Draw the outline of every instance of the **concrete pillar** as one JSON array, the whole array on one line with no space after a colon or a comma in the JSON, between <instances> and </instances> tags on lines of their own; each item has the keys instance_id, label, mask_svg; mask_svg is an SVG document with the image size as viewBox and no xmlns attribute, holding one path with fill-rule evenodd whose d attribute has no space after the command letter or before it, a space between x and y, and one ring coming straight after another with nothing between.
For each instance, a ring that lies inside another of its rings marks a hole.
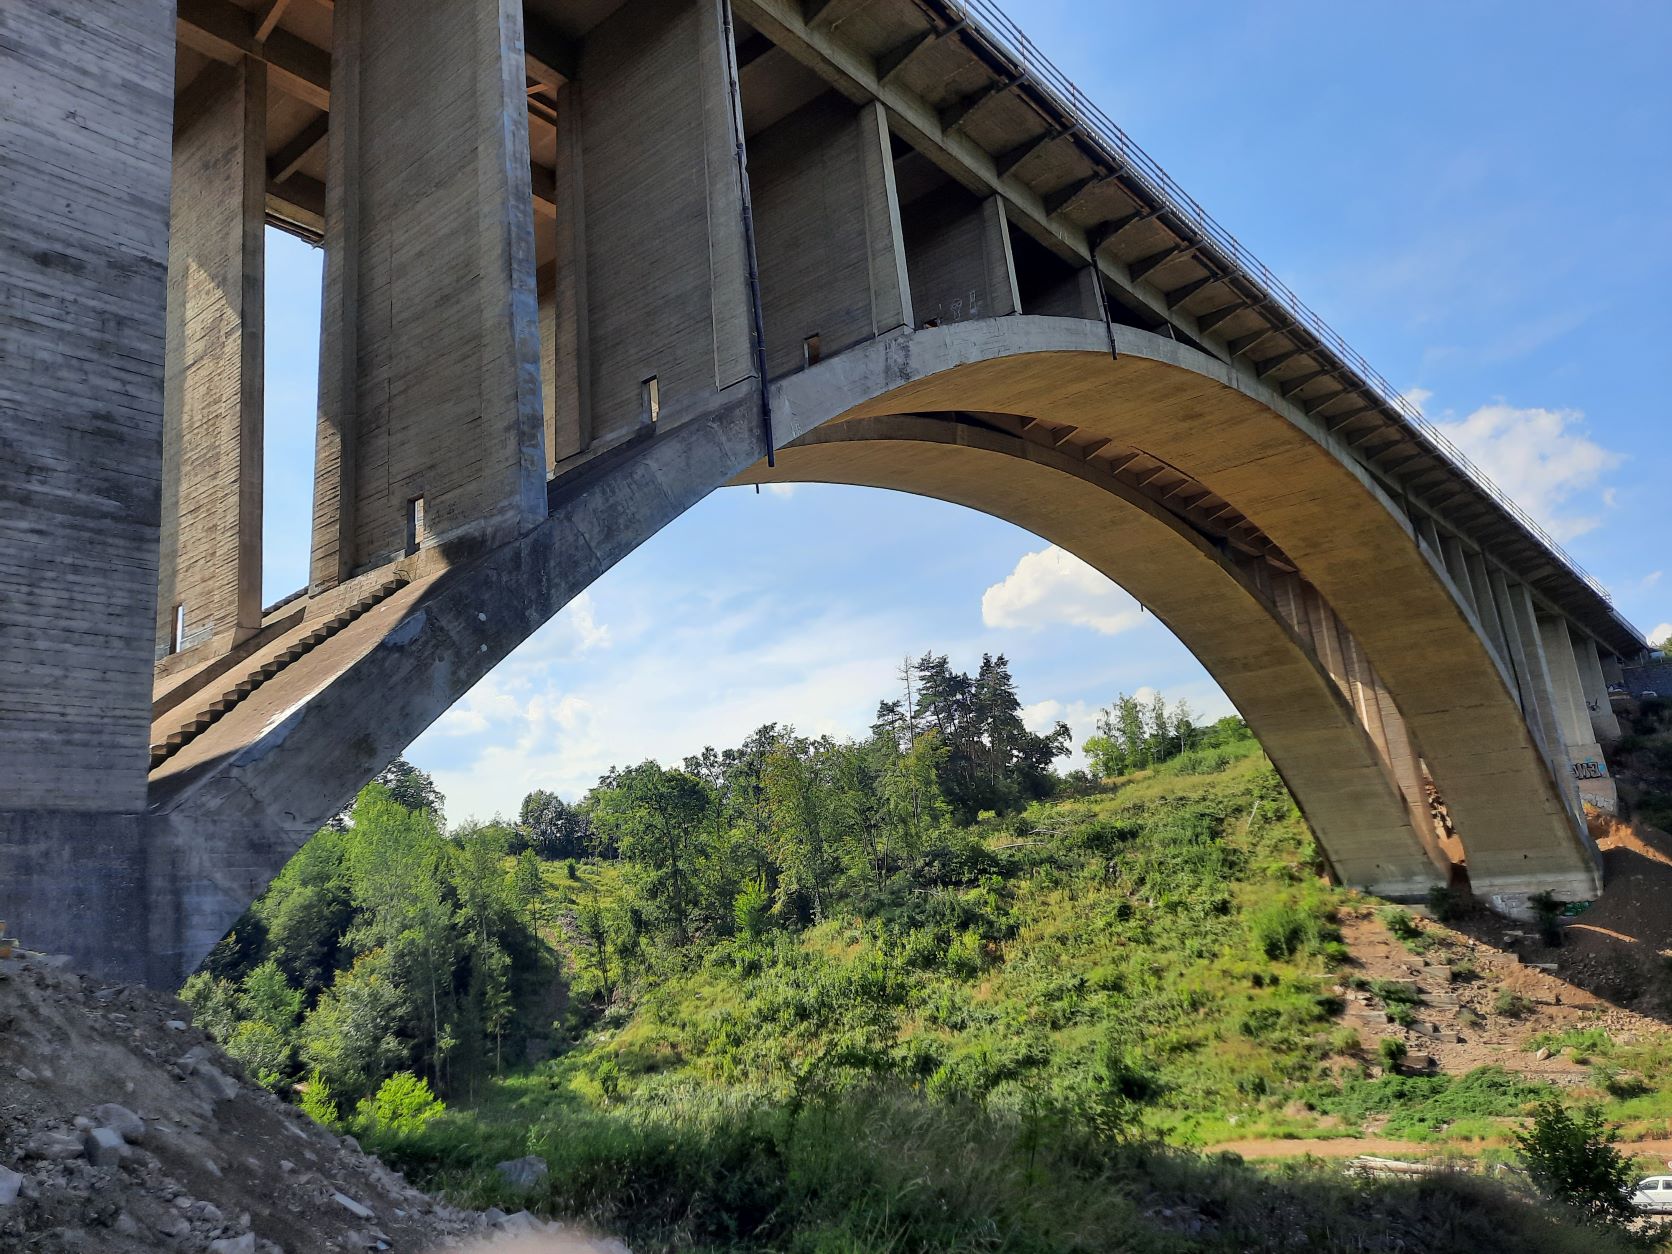
<instances>
[{"instance_id":1,"label":"concrete pillar","mask_svg":"<svg viewBox=\"0 0 1672 1254\"><path fill-rule=\"evenodd\" d=\"M977 202L950 193L919 200L904 219L907 265L909 269L913 312L920 325L1006 316L1020 311L1020 297L1003 201L996 196Z\"/></svg>"},{"instance_id":2,"label":"concrete pillar","mask_svg":"<svg viewBox=\"0 0 1672 1254\"><path fill-rule=\"evenodd\" d=\"M1099 280L1097 272L1092 266L1083 266L1074 270L1068 278L1039 293L1038 297L1027 302L1023 312L1046 316L1070 317L1090 321L1102 321L1103 313L1096 287Z\"/></svg>"},{"instance_id":3,"label":"concrete pillar","mask_svg":"<svg viewBox=\"0 0 1672 1254\"><path fill-rule=\"evenodd\" d=\"M1565 622L1561 618L1538 616L1537 623L1552 687L1552 699L1563 744L1571 751L1595 749L1595 741L1589 718L1579 671Z\"/></svg>"},{"instance_id":4,"label":"concrete pillar","mask_svg":"<svg viewBox=\"0 0 1672 1254\"><path fill-rule=\"evenodd\" d=\"M545 517L545 456L521 3L517 0L342 0L335 6L313 575L315 590L402 555L421 511L421 541L458 560L510 539Z\"/></svg>"},{"instance_id":5,"label":"concrete pillar","mask_svg":"<svg viewBox=\"0 0 1672 1254\"><path fill-rule=\"evenodd\" d=\"M580 57L580 148L585 236L586 376L591 444L596 449L713 410L719 393L756 386L751 308L725 39L717 0L641 0L619 8L588 35Z\"/></svg>"},{"instance_id":6,"label":"concrete pillar","mask_svg":"<svg viewBox=\"0 0 1672 1254\"><path fill-rule=\"evenodd\" d=\"M1513 679L1508 642L1484 556L1477 552L1465 552L1465 564L1472 596L1485 637Z\"/></svg>"},{"instance_id":7,"label":"concrete pillar","mask_svg":"<svg viewBox=\"0 0 1672 1254\"><path fill-rule=\"evenodd\" d=\"M1488 576L1499 623L1502 629L1518 700L1529 725L1535 733L1548 758L1559 757L1562 742L1550 695L1551 689L1529 594L1524 586L1511 583L1500 571L1492 570Z\"/></svg>"},{"instance_id":8,"label":"concrete pillar","mask_svg":"<svg viewBox=\"0 0 1672 1254\"><path fill-rule=\"evenodd\" d=\"M912 321L912 308L886 119L881 106L872 101L857 112L844 100L825 95L750 139L749 163L770 374L776 377Z\"/></svg>"},{"instance_id":9,"label":"concrete pillar","mask_svg":"<svg viewBox=\"0 0 1672 1254\"><path fill-rule=\"evenodd\" d=\"M1588 709L1583 677L1566 621L1558 617L1540 617L1538 621L1542 645L1553 687L1553 700L1562 737L1565 764L1583 801L1608 813L1615 813L1618 805L1617 787L1611 776Z\"/></svg>"},{"instance_id":10,"label":"concrete pillar","mask_svg":"<svg viewBox=\"0 0 1672 1254\"><path fill-rule=\"evenodd\" d=\"M1455 587L1462 602L1479 618L1479 606L1475 596L1469 571L1466 552L1461 542L1457 537L1448 534L1440 537L1440 545L1445 569Z\"/></svg>"},{"instance_id":11,"label":"concrete pillar","mask_svg":"<svg viewBox=\"0 0 1672 1254\"><path fill-rule=\"evenodd\" d=\"M156 648L158 659L208 643L223 650L261 627L261 574L267 74L265 64L248 59L236 66L210 62L182 94L175 118L168 280L161 535Z\"/></svg>"},{"instance_id":12,"label":"concrete pillar","mask_svg":"<svg viewBox=\"0 0 1672 1254\"><path fill-rule=\"evenodd\" d=\"M102 974L131 979L143 966L145 816L157 575L175 29L173 0L0 0L0 74L5 102L0 131L0 498L0 847L0 917L31 946L82 954L103 948Z\"/></svg>"},{"instance_id":13,"label":"concrete pillar","mask_svg":"<svg viewBox=\"0 0 1672 1254\"><path fill-rule=\"evenodd\" d=\"M556 211L542 227L552 232L555 259L541 277L542 380L548 469L555 470L561 462L587 450L591 442L587 345L587 321L584 199L582 192L580 85L571 81L558 92L556 150Z\"/></svg>"},{"instance_id":14,"label":"concrete pillar","mask_svg":"<svg viewBox=\"0 0 1672 1254\"><path fill-rule=\"evenodd\" d=\"M1601 745L1609 745L1618 740L1622 734L1620 724L1612 708L1598 645L1591 638L1573 633L1570 628L1573 649L1582 684L1587 710L1595 738Z\"/></svg>"}]
</instances>

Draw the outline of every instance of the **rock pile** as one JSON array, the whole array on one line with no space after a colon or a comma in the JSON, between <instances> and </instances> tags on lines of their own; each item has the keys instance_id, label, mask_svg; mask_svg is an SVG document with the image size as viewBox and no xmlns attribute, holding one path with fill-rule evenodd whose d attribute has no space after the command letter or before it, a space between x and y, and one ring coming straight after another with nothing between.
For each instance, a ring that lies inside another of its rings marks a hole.
<instances>
[{"instance_id":1,"label":"rock pile","mask_svg":"<svg viewBox=\"0 0 1672 1254\"><path fill-rule=\"evenodd\" d=\"M334 1252L434 1250L497 1237L540 1240L549 1249L605 1248L569 1243L532 1216L461 1211L418 1191L347 1137L339 1137L252 1082L190 1022L181 1003L140 987L103 985L83 979L59 959L23 952L0 962L0 1248L68 1254L161 1250L205 1254L322 1254Z\"/></svg>"}]
</instances>

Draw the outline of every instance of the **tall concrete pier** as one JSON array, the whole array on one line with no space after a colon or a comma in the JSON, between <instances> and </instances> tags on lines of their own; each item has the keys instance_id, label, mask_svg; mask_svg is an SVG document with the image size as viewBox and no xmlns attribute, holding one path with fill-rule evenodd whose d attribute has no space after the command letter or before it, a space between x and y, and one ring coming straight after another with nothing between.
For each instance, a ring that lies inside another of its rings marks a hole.
<instances>
[{"instance_id":1,"label":"tall concrete pier","mask_svg":"<svg viewBox=\"0 0 1672 1254\"><path fill-rule=\"evenodd\" d=\"M0 912L25 938L113 975L170 983L188 972L313 830L527 635L660 528L722 484L799 479L873 485L935 496L1009 519L1073 551L1132 591L1190 646L1257 731L1340 880L1403 898L1458 880L1509 909L1537 890L1576 900L1603 890L1581 803L1609 805L1607 668L1644 646L1594 582L981 0L0 0L0 448ZM264 231L276 225L325 249L311 578L292 598L261 607Z\"/></svg>"}]
</instances>

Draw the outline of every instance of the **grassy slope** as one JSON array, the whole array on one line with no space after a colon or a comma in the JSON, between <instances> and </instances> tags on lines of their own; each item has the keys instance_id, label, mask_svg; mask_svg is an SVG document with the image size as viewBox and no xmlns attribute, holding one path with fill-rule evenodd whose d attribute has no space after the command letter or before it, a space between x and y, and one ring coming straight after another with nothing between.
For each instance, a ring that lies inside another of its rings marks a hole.
<instances>
[{"instance_id":1,"label":"grassy slope","mask_svg":"<svg viewBox=\"0 0 1672 1254\"><path fill-rule=\"evenodd\" d=\"M1266 762L1252 748L1181 763L1106 795L1036 807L1018 820L986 822L941 891L890 904L871 918L830 919L798 937L782 933L661 957L562 1057L500 1081L477 1109L445 1115L420 1136L381 1148L474 1201L507 1203L490 1165L532 1151L553 1164L544 1208L594 1218L652 1248L1126 1250L1345 1248L1608 1250L1602 1238L1572 1233L1487 1185L1451 1179L1412 1185L1352 1185L1317 1168L1267 1173L1170 1149L1248 1135L1334 1135L1376 1114L1417 1135L1441 1136L1456 1122L1518 1114L1541 1090L1488 1071L1457 1079L1369 1078L1356 1035L1339 1027L1334 965L1344 956L1331 917L1352 898L1317 882L1309 837ZM586 866L575 880L549 867L552 916L560 925L582 896L616 891L615 868Z\"/></svg>"}]
</instances>

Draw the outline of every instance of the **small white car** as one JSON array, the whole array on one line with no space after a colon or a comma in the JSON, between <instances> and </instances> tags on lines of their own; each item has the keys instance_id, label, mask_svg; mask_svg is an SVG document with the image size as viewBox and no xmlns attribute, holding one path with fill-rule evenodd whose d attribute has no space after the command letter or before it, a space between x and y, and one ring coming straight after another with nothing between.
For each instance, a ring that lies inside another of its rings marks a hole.
<instances>
[{"instance_id":1,"label":"small white car","mask_svg":"<svg viewBox=\"0 0 1672 1254\"><path fill-rule=\"evenodd\" d=\"M1672 1175L1648 1177L1638 1182L1631 1199L1633 1205L1640 1211L1651 1214L1672 1214Z\"/></svg>"}]
</instances>

